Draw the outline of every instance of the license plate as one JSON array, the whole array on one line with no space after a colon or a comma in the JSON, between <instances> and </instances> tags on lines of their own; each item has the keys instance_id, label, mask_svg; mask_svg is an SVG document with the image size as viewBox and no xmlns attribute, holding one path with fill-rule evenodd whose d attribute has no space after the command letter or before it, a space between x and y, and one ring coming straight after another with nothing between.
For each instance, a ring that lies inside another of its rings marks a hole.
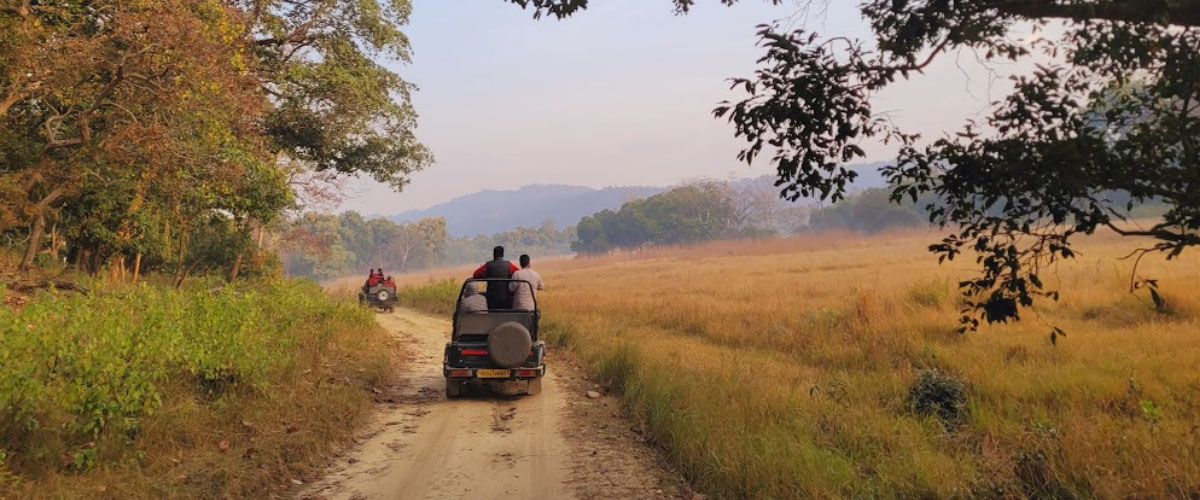
<instances>
[{"instance_id":1,"label":"license plate","mask_svg":"<svg viewBox=\"0 0 1200 500\"><path fill-rule=\"evenodd\" d=\"M478 378L510 378L511 374L511 370L507 369L479 369L476 374Z\"/></svg>"}]
</instances>

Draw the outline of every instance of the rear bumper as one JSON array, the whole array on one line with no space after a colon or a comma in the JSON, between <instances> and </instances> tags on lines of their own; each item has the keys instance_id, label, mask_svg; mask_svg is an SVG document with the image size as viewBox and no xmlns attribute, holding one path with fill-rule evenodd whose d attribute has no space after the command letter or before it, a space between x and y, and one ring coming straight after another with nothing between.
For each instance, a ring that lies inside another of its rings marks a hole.
<instances>
[{"instance_id":1,"label":"rear bumper","mask_svg":"<svg viewBox=\"0 0 1200 500\"><path fill-rule=\"evenodd\" d=\"M382 306L396 306L399 302L398 298L394 295L385 301L381 301L374 297L365 295L360 292L359 297L359 303L367 303L373 306L379 307Z\"/></svg>"},{"instance_id":2,"label":"rear bumper","mask_svg":"<svg viewBox=\"0 0 1200 500\"><path fill-rule=\"evenodd\" d=\"M493 377L483 378L478 377L478 371L492 369L492 368L453 367L448 364L443 364L443 374L445 378L456 380L474 380L493 381L516 380L526 380L539 378L545 375L546 369L546 365L543 363L535 367L520 367L509 369L510 375L506 378L497 378Z\"/></svg>"}]
</instances>

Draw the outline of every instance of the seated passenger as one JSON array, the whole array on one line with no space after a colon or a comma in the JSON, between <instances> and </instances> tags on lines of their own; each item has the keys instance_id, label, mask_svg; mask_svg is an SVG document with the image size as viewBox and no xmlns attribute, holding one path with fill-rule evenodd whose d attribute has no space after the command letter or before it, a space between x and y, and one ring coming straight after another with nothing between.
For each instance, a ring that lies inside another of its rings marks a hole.
<instances>
[{"instance_id":1,"label":"seated passenger","mask_svg":"<svg viewBox=\"0 0 1200 500\"><path fill-rule=\"evenodd\" d=\"M382 284L387 287L395 288L397 286L392 276L388 276L383 280Z\"/></svg>"},{"instance_id":2,"label":"seated passenger","mask_svg":"<svg viewBox=\"0 0 1200 500\"><path fill-rule=\"evenodd\" d=\"M376 270L373 268L369 270L368 278L361 289L364 293L368 292L371 287L374 286L375 282L376 274Z\"/></svg>"},{"instance_id":3,"label":"seated passenger","mask_svg":"<svg viewBox=\"0 0 1200 500\"><path fill-rule=\"evenodd\" d=\"M463 312L486 312L488 309L487 299L480 291L475 283L469 283L464 290L459 309Z\"/></svg>"}]
</instances>

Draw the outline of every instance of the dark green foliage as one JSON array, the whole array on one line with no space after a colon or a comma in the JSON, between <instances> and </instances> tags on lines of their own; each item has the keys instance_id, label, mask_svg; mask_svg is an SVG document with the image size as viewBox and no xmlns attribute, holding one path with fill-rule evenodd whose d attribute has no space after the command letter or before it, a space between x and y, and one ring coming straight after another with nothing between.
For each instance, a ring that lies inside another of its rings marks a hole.
<instances>
[{"instance_id":1,"label":"dark green foliage","mask_svg":"<svg viewBox=\"0 0 1200 500\"><path fill-rule=\"evenodd\" d=\"M549 15L561 19L569 16L588 7L589 0L505 0L525 8L533 8L534 18L540 18L545 15ZM677 13L687 13L691 7L695 4L695 0L670 0L673 4ZM734 5L738 0L718 0L725 5ZM765 0L778 5L783 0Z\"/></svg>"},{"instance_id":2,"label":"dark green foliage","mask_svg":"<svg viewBox=\"0 0 1200 500\"><path fill-rule=\"evenodd\" d=\"M919 414L935 416L946 423L957 423L966 416L967 408L967 392L965 384L951 375L935 369L922 371L918 379L909 390L907 400L910 407Z\"/></svg>"},{"instance_id":3,"label":"dark green foliage","mask_svg":"<svg viewBox=\"0 0 1200 500\"><path fill-rule=\"evenodd\" d=\"M577 228L579 240L572 244L572 249L581 253L600 253L619 248L637 248L656 245L690 244L734 235L736 231L734 198L727 186L716 182L702 182L682 186L652 197L627 203L618 211L606 210L582 219Z\"/></svg>"}]
</instances>

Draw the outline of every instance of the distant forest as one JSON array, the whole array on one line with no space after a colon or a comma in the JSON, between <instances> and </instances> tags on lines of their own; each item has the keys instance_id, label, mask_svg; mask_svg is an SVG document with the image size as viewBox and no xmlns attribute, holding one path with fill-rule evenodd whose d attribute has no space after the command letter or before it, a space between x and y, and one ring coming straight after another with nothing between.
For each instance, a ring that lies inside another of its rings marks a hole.
<instances>
[{"instance_id":1,"label":"distant forest","mask_svg":"<svg viewBox=\"0 0 1200 500\"><path fill-rule=\"evenodd\" d=\"M484 261L491 257L493 245L503 245L511 249L514 257L524 252L539 256L569 254L575 232L574 226L561 230L549 221L537 228L523 227L497 234L455 238L448 236L445 218L437 217L400 223L381 218L368 219L354 211L336 215L311 212L292 220L283 231L281 257L284 269L288 275L327 279L365 273L367 269L383 267L390 275L437 267Z\"/></svg>"},{"instance_id":2,"label":"distant forest","mask_svg":"<svg viewBox=\"0 0 1200 500\"><path fill-rule=\"evenodd\" d=\"M889 188L868 188L830 206L818 207L781 200L773 183L763 179L737 181L697 180L645 198L624 203L618 210L605 209L579 219L578 224L561 228L549 217L539 227L523 227L488 235L453 237L448 232L446 219L434 216L404 223L381 218L367 218L353 211L338 215L307 213L288 222L282 231L281 258L286 274L324 279L362 273L369 268L382 267L391 274L485 261L496 244L505 246L513 258L525 252L536 257L573 254L595 254L668 245L684 245L714 240L777 237L824 231L849 231L869 234L894 229L929 226L928 197L901 203L891 201ZM1155 215L1160 206L1148 205L1133 208L1132 216ZM1125 204L1129 197L1113 192L1109 198L1113 204Z\"/></svg>"}]
</instances>

